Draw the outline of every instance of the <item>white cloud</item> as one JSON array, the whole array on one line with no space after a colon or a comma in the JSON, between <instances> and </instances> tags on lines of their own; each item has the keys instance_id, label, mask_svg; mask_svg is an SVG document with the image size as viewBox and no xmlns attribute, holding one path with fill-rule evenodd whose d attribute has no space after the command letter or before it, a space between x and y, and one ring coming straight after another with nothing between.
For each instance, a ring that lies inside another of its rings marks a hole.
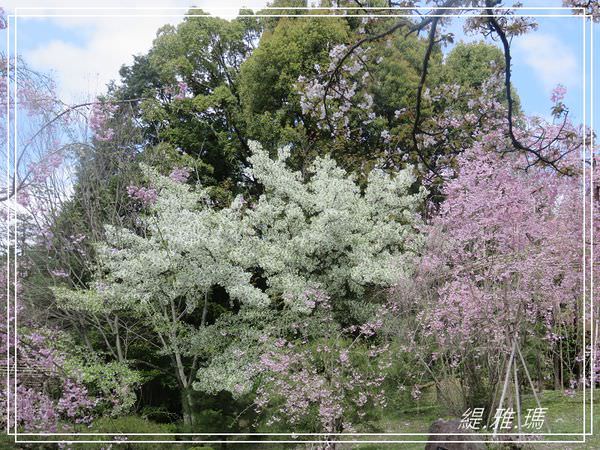
<instances>
[{"instance_id":1,"label":"white cloud","mask_svg":"<svg viewBox=\"0 0 600 450\"><path fill-rule=\"evenodd\" d=\"M571 49L561 42L559 38L554 35L545 33L537 33L533 32L516 38L513 43L515 50L515 59L517 58L531 68L546 90L549 91L560 83L570 88L578 86L581 78L581 74L578 68L577 58Z\"/></svg>"},{"instance_id":2,"label":"white cloud","mask_svg":"<svg viewBox=\"0 0 600 450\"><path fill-rule=\"evenodd\" d=\"M158 28L168 22L167 18L96 18L90 23L91 33L82 46L59 39L53 39L43 42L32 50L24 54L25 59L35 70L50 71L55 75L62 95L69 101L77 101L83 96L94 95L103 90L106 84L112 79L118 79L118 71L121 66L132 62L132 55L143 53L150 48ZM72 28L79 27L75 23ZM62 19L63 23L69 19Z\"/></svg>"},{"instance_id":3,"label":"white cloud","mask_svg":"<svg viewBox=\"0 0 600 450\"><path fill-rule=\"evenodd\" d=\"M19 18L19 23L34 25L41 20L51 20L65 30L63 36L40 36L40 44L22 54L30 66L36 70L50 72L57 81L60 97L69 103L75 103L94 96L104 91L107 82L119 78L118 71L122 65L131 63L134 55L145 53L149 50L159 28L167 23L176 24L183 19L182 15L192 6L189 0L166 0L146 1L136 0L124 2L120 0L103 0L101 11L82 8L80 0L56 0L29 4L40 9L30 10L19 9L19 14L65 14L100 15L90 17ZM229 18L235 16L232 11L246 5L253 8L263 7L267 0L224 0L215 8L215 3L209 0L196 3L195 7L203 8L209 13ZM5 9L11 14L14 10L14 6L23 7L22 3L13 0L5 3ZM70 33L81 37L79 45L65 37ZM102 14L130 15L134 17L101 17ZM72 8L62 11L52 7ZM136 8L140 9L106 9L109 8Z\"/></svg>"}]
</instances>

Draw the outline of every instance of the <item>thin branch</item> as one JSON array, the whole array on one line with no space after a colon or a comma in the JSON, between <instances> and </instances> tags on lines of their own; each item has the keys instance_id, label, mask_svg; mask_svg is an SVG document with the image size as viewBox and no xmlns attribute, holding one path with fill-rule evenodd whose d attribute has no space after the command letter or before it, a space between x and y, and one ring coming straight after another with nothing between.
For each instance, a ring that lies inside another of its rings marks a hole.
<instances>
[{"instance_id":1,"label":"thin branch","mask_svg":"<svg viewBox=\"0 0 600 450\"><path fill-rule=\"evenodd\" d=\"M417 92L417 97L415 111L415 118L413 126L412 135L413 144L416 151L424 165L431 171L437 175L439 175L435 170L427 161L418 148L417 135L420 129L419 124L420 123L421 111L422 93L425 83L428 71L429 62L433 48L435 44L435 38L438 21L439 21L439 17L434 17L432 21L428 41L428 46L424 57L420 80Z\"/></svg>"},{"instance_id":2,"label":"thin branch","mask_svg":"<svg viewBox=\"0 0 600 450\"><path fill-rule=\"evenodd\" d=\"M502 43L505 62L505 91L507 102L507 116L508 134L512 144L516 149L530 153L536 156L539 161L551 167L561 174L567 174L555 164L562 158L559 158L551 160L547 158L539 151L525 145L518 140L514 133L513 117L514 115L514 100L512 96L511 73L511 59L510 44L505 32L500 25L497 20L493 15L493 10L487 9L487 21L491 28L499 37ZM549 143L546 147L547 149L550 145Z\"/></svg>"},{"instance_id":3,"label":"thin branch","mask_svg":"<svg viewBox=\"0 0 600 450\"><path fill-rule=\"evenodd\" d=\"M20 164L28 148L41 133L66 115L81 108L91 106L102 102L93 101L70 106L65 109L56 115L50 120L40 127L28 141L21 152L16 163L17 169ZM28 171L22 179L21 179L17 185L17 174L15 174L10 191L0 197L0 202L12 198L19 190L23 188L32 171ZM138 98L134 99L109 101L109 103L129 103L137 101L144 100L144 98Z\"/></svg>"}]
</instances>

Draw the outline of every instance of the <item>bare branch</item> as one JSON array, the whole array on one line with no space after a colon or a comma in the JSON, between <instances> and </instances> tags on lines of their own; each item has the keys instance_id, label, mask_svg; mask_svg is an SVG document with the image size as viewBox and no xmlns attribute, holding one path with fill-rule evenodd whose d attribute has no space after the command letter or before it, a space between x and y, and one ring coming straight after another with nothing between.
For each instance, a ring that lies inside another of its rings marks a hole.
<instances>
[{"instance_id":1,"label":"bare branch","mask_svg":"<svg viewBox=\"0 0 600 450\"><path fill-rule=\"evenodd\" d=\"M418 148L417 136L420 129L419 124L420 123L421 111L422 93L425 83L428 71L429 62L434 45L437 26L440 17L434 17L432 21L428 41L428 46L424 58L419 85L417 91L416 110L412 133L412 137L414 148L424 165L431 171L437 175L439 175L431 165L427 161Z\"/></svg>"},{"instance_id":2,"label":"bare branch","mask_svg":"<svg viewBox=\"0 0 600 450\"><path fill-rule=\"evenodd\" d=\"M512 96L511 73L511 59L510 44L506 34L494 16L492 9L487 9L487 21L491 28L499 37L502 43L505 62L505 91L507 102L507 121L509 137L513 146L517 149L535 155L538 161L543 163L551 167L559 173L567 174L556 164L563 156L553 159L549 159L544 156L541 151L532 148L525 145L517 139L514 133L514 126L513 122L514 110L514 100ZM544 147L547 148L552 144L549 144Z\"/></svg>"}]
</instances>

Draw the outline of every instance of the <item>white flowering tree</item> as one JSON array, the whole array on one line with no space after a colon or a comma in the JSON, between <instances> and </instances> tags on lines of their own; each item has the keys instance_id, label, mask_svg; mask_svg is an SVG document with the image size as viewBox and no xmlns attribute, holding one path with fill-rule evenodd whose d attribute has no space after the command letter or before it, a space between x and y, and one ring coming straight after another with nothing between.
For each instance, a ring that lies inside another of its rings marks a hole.
<instances>
[{"instance_id":1,"label":"white flowering tree","mask_svg":"<svg viewBox=\"0 0 600 450\"><path fill-rule=\"evenodd\" d=\"M378 336L383 317L394 310L393 305L377 303L375 294L392 285L402 276L411 276L414 258L421 246L419 208L425 195L424 190L414 190L415 178L409 169L391 176L380 170L373 170L364 189L329 157L318 158L305 175L290 170L286 163L291 149L282 149L276 160L255 144L247 175L262 186L262 194L255 203L247 203L239 197L235 204L244 210L240 227L248 233L243 242L243 267L255 267L271 300L271 307L259 313L245 305L238 313L225 315L199 335L196 348L201 352L210 347L213 355L205 355L206 364L199 371L195 389L214 393L226 389L236 397L258 387L257 406L259 411L271 406L271 418L325 432L352 429L352 416L365 420L357 411L381 404L381 390L376 390L383 380L381 355L388 348ZM350 355L363 344L370 357L352 364ZM296 361L286 365L280 361Z\"/></svg>"},{"instance_id":2,"label":"white flowering tree","mask_svg":"<svg viewBox=\"0 0 600 450\"><path fill-rule=\"evenodd\" d=\"M147 187L132 187L129 194L140 201L142 210L135 230L107 227L106 242L98 247L99 267L94 290L86 295L93 297L93 308L129 311L144 319L159 352L171 358L173 374L180 385L185 423L193 426L191 387L208 392L230 391L235 395L251 390L256 375L265 371L256 364L266 349L273 349L274 337L286 335L293 324L325 316L317 311L321 298L327 298L332 312L330 322L341 326L315 326L324 332L304 334L329 340L328 332L343 333L348 325L357 329L376 316L376 307L369 302L372 292L392 285L402 275L410 274L413 257L421 246L418 209L424 197L424 191L414 191L414 177L408 169L392 176L378 170L371 171L366 188L361 189L354 179L327 157L317 159L306 177L286 166L289 149L282 150L276 161L254 143L247 176L262 187L262 195L253 203L238 196L228 208L216 209L204 189L190 187L177 177L165 177L148 168L143 168L149 183ZM241 310L208 320L207 313L212 291L218 286L240 305ZM64 294L62 300L70 308L86 296Z\"/></svg>"},{"instance_id":3,"label":"white flowering tree","mask_svg":"<svg viewBox=\"0 0 600 450\"><path fill-rule=\"evenodd\" d=\"M268 296L250 284L251 275L239 262L238 254L244 231L239 211L234 208L219 210L211 208L209 198L203 189L194 190L175 179L161 176L152 170L143 168L151 187L144 188L144 212L140 215L136 231L107 227L106 242L99 247L99 267L95 296L101 298L93 304L104 304L104 308L128 310L144 318L153 335L153 340L160 352L170 358L174 375L182 392L182 402L185 424L193 425L191 386L196 374L197 358L190 356L190 340L197 330L206 324L208 307L212 287L218 285L224 288L231 298L256 307L267 305Z\"/></svg>"}]
</instances>

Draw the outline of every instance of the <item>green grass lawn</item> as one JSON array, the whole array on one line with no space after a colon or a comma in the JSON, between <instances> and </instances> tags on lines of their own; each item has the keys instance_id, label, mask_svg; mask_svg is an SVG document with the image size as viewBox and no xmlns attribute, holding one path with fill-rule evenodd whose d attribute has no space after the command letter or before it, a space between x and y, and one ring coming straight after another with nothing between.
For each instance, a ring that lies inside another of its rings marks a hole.
<instances>
[{"instance_id":1,"label":"green grass lawn","mask_svg":"<svg viewBox=\"0 0 600 450\"><path fill-rule=\"evenodd\" d=\"M402 444L397 443L385 444L359 444L353 447L349 445L340 445L339 449L355 448L362 450L375 450L383 448L423 449L429 427L437 418L451 418L436 404L420 404L415 407L403 409L384 417L379 424L386 433L423 433L425 436L404 436L387 438L387 440L412 440L421 442ZM544 391L540 396L542 407L548 408L546 421L552 433L581 433L583 429L583 396L580 391L573 397L568 397L557 391ZM146 432L174 432L171 426L154 424L135 417L116 419L109 423L99 423L89 431L104 431L125 432L129 431ZM565 443L553 444L541 441L526 445L525 448L538 449L579 449L600 450L600 413L595 412L593 416L594 426L594 435L586 437L586 443ZM193 445L147 444L133 444L135 437L129 437L129 445L118 445L118 449L191 449ZM280 444L270 444L252 445L231 443L226 449L257 449L306 448L303 446L284 446ZM6 436L0 436L0 449L19 448ZM533 395L524 395L523 400L523 411L536 406ZM581 440L581 436L549 436L545 440ZM74 445L69 448L99 449L108 445ZM590 415L590 405L588 392L586 413L589 433ZM385 436L374 436L367 438L356 438L363 440L386 440ZM501 449L502 445L490 443L488 449ZM212 448L219 449L220 445L214 444ZM548 432L544 428L539 432ZM195 449L203 448L199 445Z\"/></svg>"},{"instance_id":2,"label":"green grass lawn","mask_svg":"<svg viewBox=\"0 0 600 450\"><path fill-rule=\"evenodd\" d=\"M546 421L551 433L583 433L583 395L580 391L573 397L567 397L562 392L554 391L545 391L537 396L539 396L542 407L547 408ZM432 422L439 418L451 418L434 405L429 405L405 410L393 417L388 417L380 423L386 432L411 433L427 433ZM600 413L597 406L593 416L594 428L594 435L586 437L586 443L564 443L552 444L543 440L525 445L526 448L549 449L579 449L600 450ZM523 411L537 406L533 395L524 395L523 400ZM582 436L546 436L545 440L567 441L582 440ZM395 444L393 448L412 449L424 449L424 443L411 443L407 444ZM356 447L361 450L374 450L384 447L384 444L365 444ZM590 431L590 402L588 390L586 402L586 413L587 431ZM412 436L397 437L398 440L426 441L426 437ZM487 448L494 449L501 449L502 445L490 443ZM539 432L548 433L545 428Z\"/></svg>"}]
</instances>

